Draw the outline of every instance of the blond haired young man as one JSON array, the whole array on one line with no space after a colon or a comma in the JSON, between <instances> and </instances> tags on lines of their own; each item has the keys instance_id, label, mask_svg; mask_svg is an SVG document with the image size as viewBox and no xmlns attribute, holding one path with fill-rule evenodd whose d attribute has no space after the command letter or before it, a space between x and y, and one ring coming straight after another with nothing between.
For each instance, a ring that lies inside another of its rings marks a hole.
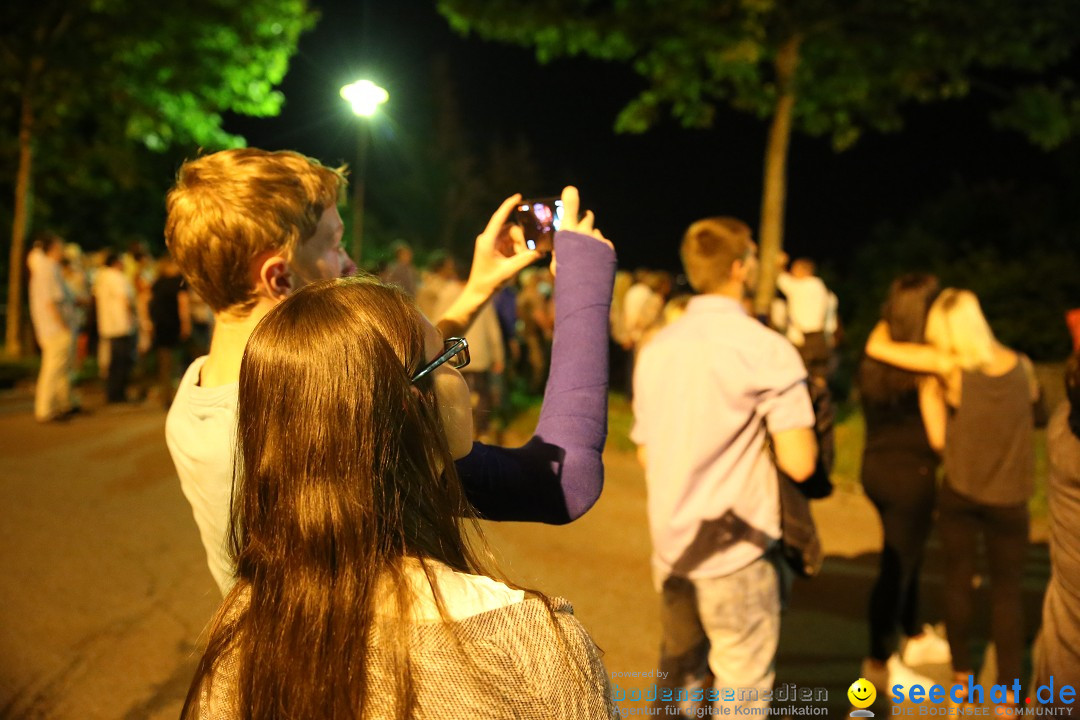
<instances>
[{"instance_id":1,"label":"blond haired young man","mask_svg":"<svg viewBox=\"0 0 1080 720\"><path fill-rule=\"evenodd\" d=\"M218 152L183 164L167 200L166 243L192 290L204 298L214 312L215 326L209 354L194 361L182 379L166 423L166 438L184 493L192 507L215 582L224 595L233 583L233 566L226 549L234 457L235 424L239 371L246 342L257 323L288 294L313 281L350 274L356 270L341 245L343 226L336 204L346 184L342 173L294 152L248 148ZM555 439L556 431L535 447L505 450L478 445L457 467L474 507L489 518L569 522L593 505L602 485L601 454L604 432L587 433L587 440L562 447ZM498 287L541 256L519 244L517 252L506 256L497 246L497 234L521 196L515 195L504 201L476 242L472 270L463 292L441 318L432 318L445 336L461 335ZM614 274L614 251L592 226L591 212L579 221L577 190L568 187L563 196L566 208L562 234L565 253L584 258L568 275L602 269L599 286L609 269ZM548 390L544 404L585 415L603 406L607 374L600 383L592 381L587 403L569 399L575 388ZM605 329L607 306L600 298L574 297L567 307L585 337L594 324ZM593 376L606 364L606 352L586 361ZM561 453L558 464L550 462L552 442ZM571 277L568 284L583 283L581 278Z\"/></svg>"}]
</instances>

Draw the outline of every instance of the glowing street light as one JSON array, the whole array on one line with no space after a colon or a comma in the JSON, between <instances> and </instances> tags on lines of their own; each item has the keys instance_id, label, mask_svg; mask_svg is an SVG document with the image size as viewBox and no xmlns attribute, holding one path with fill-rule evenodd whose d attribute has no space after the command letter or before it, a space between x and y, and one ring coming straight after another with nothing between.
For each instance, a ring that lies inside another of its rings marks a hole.
<instances>
[{"instance_id":1,"label":"glowing street light","mask_svg":"<svg viewBox=\"0 0 1080 720\"><path fill-rule=\"evenodd\" d=\"M353 179L354 194L353 201L353 260L359 267L363 235L364 188L369 127L367 122L362 120L358 125L358 152L356 173ZM390 94L383 88L366 79L354 82L341 88L339 95L349 103L354 114L361 118L370 118L375 114L379 106L387 102Z\"/></svg>"},{"instance_id":2,"label":"glowing street light","mask_svg":"<svg viewBox=\"0 0 1080 720\"><path fill-rule=\"evenodd\" d=\"M388 101L389 97L388 91L367 79L354 82L341 88L340 93L342 98L349 102L354 113L359 116L366 117L371 117L380 105Z\"/></svg>"}]
</instances>

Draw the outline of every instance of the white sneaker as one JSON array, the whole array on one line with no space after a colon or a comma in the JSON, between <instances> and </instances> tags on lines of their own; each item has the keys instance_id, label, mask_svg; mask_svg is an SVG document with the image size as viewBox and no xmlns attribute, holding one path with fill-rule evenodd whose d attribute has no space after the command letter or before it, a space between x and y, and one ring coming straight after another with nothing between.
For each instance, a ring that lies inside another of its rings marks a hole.
<instances>
[{"instance_id":1,"label":"white sneaker","mask_svg":"<svg viewBox=\"0 0 1080 720\"><path fill-rule=\"evenodd\" d=\"M886 686L890 688L896 685L902 685L905 691L916 684L928 688L935 684L934 680L917 672L906 665L901 659L899 655L894 653L886 662L886 667L888 680Z\"/></svg>"},{"instance_id":2,"label":"white sneaker","mask_svg":"<svg viewBox=\"0 0 1080 720\"><path fill-rule=\"evenodd\" d=\"M903 662L909 666L916 666L928 664L948 664L951 660L951 653L947 640L939 635L933 626L926 624L923 628L922 634L908 639L904 645L902 653Z\"/></svg>"}]
</instances>

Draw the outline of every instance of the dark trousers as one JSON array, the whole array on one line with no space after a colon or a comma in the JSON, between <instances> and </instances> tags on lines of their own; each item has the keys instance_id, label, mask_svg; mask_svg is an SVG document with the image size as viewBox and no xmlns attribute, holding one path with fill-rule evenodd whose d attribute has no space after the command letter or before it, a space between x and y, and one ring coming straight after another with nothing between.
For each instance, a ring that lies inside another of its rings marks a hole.
<instances>
[{"instance_id":1,"label":"dark trousers","mask_svg":"<svg viewBox=\"0 0 1080 720\"><path fill-rule=\"evenodd\" d=\"M939 529L947 562L945 618L954 671L963 672L974 670L970 645L975 591L973 585L980 537L986 549L991 587L991 637L996 647L999 682L1009 684L1020 677L1024 634L1021 584L1028 541L1029 517L1027 505L999 506L982 505L959 495L946 484L940 492Z\"/></svg>"},{"instance_id":2,"label":"dark trousers","mask_svg":"<svg viewBox=\"0 0 1080 720\"><path fill-rule=\"evenodd\" d=\"M870 640L870 657L884 662L898 647L897 629L910 637L921 632L919 605L920 576L925 546L931 529L936 491L934 472L936 460L929 457L924 464L906 462L892 462L889 456L868 457L864 458L864 485L866 493L880 515L884 533L879 574L871 592L869 608ZM902 482L897 468L906 468Z\"/></svg>"},{"instance_id":3,"label":"dark trousers","mask_svg":"<svg viewBox=\"0 0 1080 720\"><path fill-rule=\"evenodd\" d=\"M106 384L106 398L108 403L118 403L126 401L126 388L134 364L135 334L126 336L110 338L110 360Z\"/></svg>"}]
</instances>

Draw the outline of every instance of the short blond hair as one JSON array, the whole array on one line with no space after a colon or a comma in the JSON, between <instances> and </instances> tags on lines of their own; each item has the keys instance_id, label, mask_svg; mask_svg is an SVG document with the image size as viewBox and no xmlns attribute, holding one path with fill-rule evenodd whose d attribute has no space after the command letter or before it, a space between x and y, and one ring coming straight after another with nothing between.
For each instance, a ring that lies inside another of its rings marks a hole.
<instances>
[{"instance_id":1,"label":"short blond hair","mask_svg":"<svg viewBox=\"0 0 1080 720\"><path fill-rule=\"evenodd\" d=\"M216 312L227 310L246 315L256 303L253 263L265 252L280 252L289 259L297 246L313 236L324 210L335 205L346 184L342 169L330 169L313 159L291 151L271 152L252 148L219 151L184 163L167 198L166 243L191 288Z\"/></svg>"},{"instance_id":2,"label":"short blond hair","mask_svg":"<svg viewBox=\"0 0 1080 720\"><path fill-rule=\"evenodd\" d=\"M990 364L996 340L975 294L968 290L947 288L935 300L928 313L925 332L926 340L939 349L952 354L961 368L973 372L980 371Z\"/></svg>"},{"instance_id":3,"label":"short blond hair","mask_svg":"<svg viewBox=\"0 0 1080 720\"><path fill-rule=\"evenodd\" d=\"M730 279L733 262L737 260L744 260L753 247L750 229L743 221L730 217L715 217L697 221L690 226L684 235L680 250L680 256L690 284L696 291L704 293L713 292Z\"/></svg>"}]
</instances>

